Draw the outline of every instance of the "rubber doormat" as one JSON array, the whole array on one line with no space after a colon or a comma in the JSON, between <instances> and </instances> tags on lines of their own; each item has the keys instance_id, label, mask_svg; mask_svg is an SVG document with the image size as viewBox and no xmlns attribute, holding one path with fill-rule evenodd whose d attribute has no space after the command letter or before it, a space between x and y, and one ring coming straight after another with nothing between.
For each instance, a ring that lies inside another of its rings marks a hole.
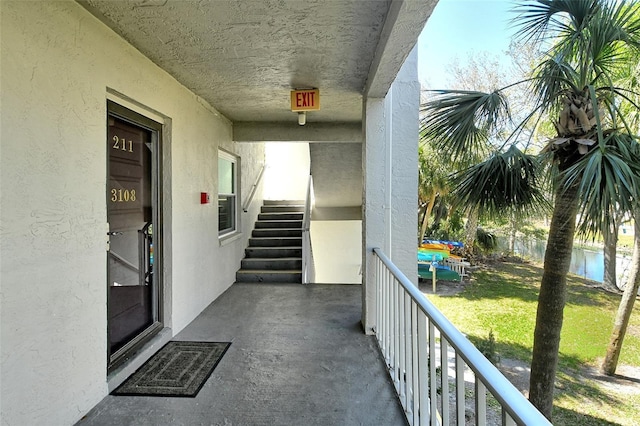
<instances>
[{"instance_id":1,"label":"rubber doormat","mask_svg":"<svg viewBox=\"0 0 640 426\"><path fill-rule=\"evenodd\" d=\"M190 397L195 397L211 374L226 352L231 343L227 342L204 342L170 341L144 364L121 385L113 391L111 395L128 396Z\"/></svg>"}]
</instances>

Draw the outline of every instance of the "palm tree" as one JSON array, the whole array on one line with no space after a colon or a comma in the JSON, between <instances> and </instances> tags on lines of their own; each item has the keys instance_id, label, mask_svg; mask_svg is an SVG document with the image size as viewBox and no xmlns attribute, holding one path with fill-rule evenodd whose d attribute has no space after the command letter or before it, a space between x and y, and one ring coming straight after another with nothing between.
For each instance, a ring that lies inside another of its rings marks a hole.
<instances>
[{"instance_id":1,"label":"palm tree","mask_svg":"<svg viewBox=\"0 0 640 426\"><path fill-rule=\"evenodd\" d=\"M429 224L429 220L436 202L437 197L445 195L449 191L447 177L449 168L438 157L427 143L424 143L419 146L419 178L418 197L421 208L424 212L419 233L418 244L422 243Z\"/></svg>"},{"instance_id":2,"label":"palm tree","mask_svg":"<svg viewBox=\"0 0 640 426\"><path fill-rule=\"evenodd\" d=\"M605 357L601 365L601 370L604 374L613 375L616 371L623 342L627 329L640 284L640 207L637 206L633 213L635 234L634 235L634 248L630 274L614 321L614 325ZM640 59L636 64L623 71L622 78L626 82L626 86L635 89L640 89ZM640 133L640 109L636 108L624 112L630 127L635 128L637 133ZM640 104L640 95L635 93L635 102ZM636 17L640 19L640 8L636 12ZM605 262L605 275L607 272L607 266ZM615 252L610 257L615 257ZM611 262L614 266L616 262Z\"/></svg>"},{"instance_id":3,"label":"palm tree","mask_svg":"<svg viewBox=\"0 0 640 426\"><path fill-rule=\"evenodd\" d=\"M608 212L615 208L624 211L631 211L639 193L640 157L636 148L638 136L632 132L621 113L621 105L633 102L628 89L614 86L616 73L627 64L637 62L640 51L640 21L635 13L640 5L615 0L538 0L518 2L515 8L519 38L528 43L536 43L545 48L546 55L527 80L516 83L529 85L531 110L523 119L512 123L513 130L500 147L488 159L457 174L455 192L470 205L476 205L483 211L494 213L510 209L519 214L541 204L545 177L550 179L554 189L553 209L540 288L533 346L529 400L550 420L552 415L554 386L566 293L566 281L576 227L587 236L600 232L608 225ZM493 129L513 120L505 93L508 87L488 93L469 91L438 91L436 97L425 105L424 134L436 142L439 151L454 158L464 158L484 143ZM527 152L529 140L521 141L525 128L538 128L544 119L551 121L555 129L539 156Z\"/></svg>"},{"instance_id":4,"label":"palm tree","mask_svg":"<svg viewBox=\"0 0 640 426\"><path fill-rule=\"evenodd\" d=\"M614 325L605 357L601 365L601 370L604 374L613 375L617 367L622 346L623 341L627 330L634 304L640 285L640 212L636 212L635 228L634 243L634 248L632 258L632 268L614 321Z\"/></svg>"}]
</instances>

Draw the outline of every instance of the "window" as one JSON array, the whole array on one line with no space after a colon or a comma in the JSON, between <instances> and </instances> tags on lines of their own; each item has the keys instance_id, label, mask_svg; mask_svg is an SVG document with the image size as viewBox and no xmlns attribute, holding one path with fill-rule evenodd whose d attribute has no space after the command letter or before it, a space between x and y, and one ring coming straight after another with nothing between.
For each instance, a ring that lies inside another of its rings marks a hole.
<instances>
[{"instance_id":1,"label":"window","mask_svg":"<svg viewBox=\"0 0 640 426\"><path fill-rule=\"evenodd\" d=\"M237 201L238 184L237 186L238 166L238 161L237 157L223 151L218 151L218 202L219 224L219 235L222 236L235 232L237 228L237 216L238 212Z\"/></svg>"}]
</instances>

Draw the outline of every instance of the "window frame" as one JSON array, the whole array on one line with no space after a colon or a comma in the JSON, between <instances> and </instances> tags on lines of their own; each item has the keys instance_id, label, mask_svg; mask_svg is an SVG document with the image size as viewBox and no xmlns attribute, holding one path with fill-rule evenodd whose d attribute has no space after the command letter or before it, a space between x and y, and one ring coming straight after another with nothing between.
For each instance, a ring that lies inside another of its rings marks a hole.
<instances>
[{"instance_id":1,"label":"window frame","mask_svg":"<svg viewBox=\"0 0 640 426\"><path fill-rule=\"evenodd\" d=\"M239 233L240 221L240 216L239 214L240 208L239 204L240 200L240 187L239 183L240 173L240 158L234 154L222 149L218 149L218 176L217 189L218 225L218 235L221 240L231 237ZM220 177L220 163L221 159L232 164L232 193L221 193L220 190L221 186ZM220 198L221 196L234 199L233 204L233 209L232 226L220 230L221 222L221 209Z\"/></svg>"}]
</instances>

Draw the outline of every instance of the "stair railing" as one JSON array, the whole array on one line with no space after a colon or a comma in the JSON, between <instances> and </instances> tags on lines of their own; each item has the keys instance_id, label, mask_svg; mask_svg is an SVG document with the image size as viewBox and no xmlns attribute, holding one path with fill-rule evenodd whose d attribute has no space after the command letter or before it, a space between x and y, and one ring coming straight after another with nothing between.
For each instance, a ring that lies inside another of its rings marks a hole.
<instances>
[{"instance_id":1,"label":"stair railing","mask_svg":"<svg viewBox=\"0 0 640 426\"><path fill-rule=\"evenodd\" d=\"M262 178L265 171L266 165L267 164L263 164L263 165L254 184L253 184L249 194L247 198L243 204L242 208L245 213L248 212L249 206L250 206L252 202L258 186Z\"/></svg>"},{"instance_id":2,"label":"stair railing","mask_svg":"<svg viewBox=\"0 0 640 426\"><path fill-rule=\"evenodd\" d=\"M311 214L314 202L313 199L313 179L311 175L309 175L303 218L302 235L302 284L308 284L314 281L315 277L315 271L310 233L310 228Z\"/></svg>"}]
</instances>

